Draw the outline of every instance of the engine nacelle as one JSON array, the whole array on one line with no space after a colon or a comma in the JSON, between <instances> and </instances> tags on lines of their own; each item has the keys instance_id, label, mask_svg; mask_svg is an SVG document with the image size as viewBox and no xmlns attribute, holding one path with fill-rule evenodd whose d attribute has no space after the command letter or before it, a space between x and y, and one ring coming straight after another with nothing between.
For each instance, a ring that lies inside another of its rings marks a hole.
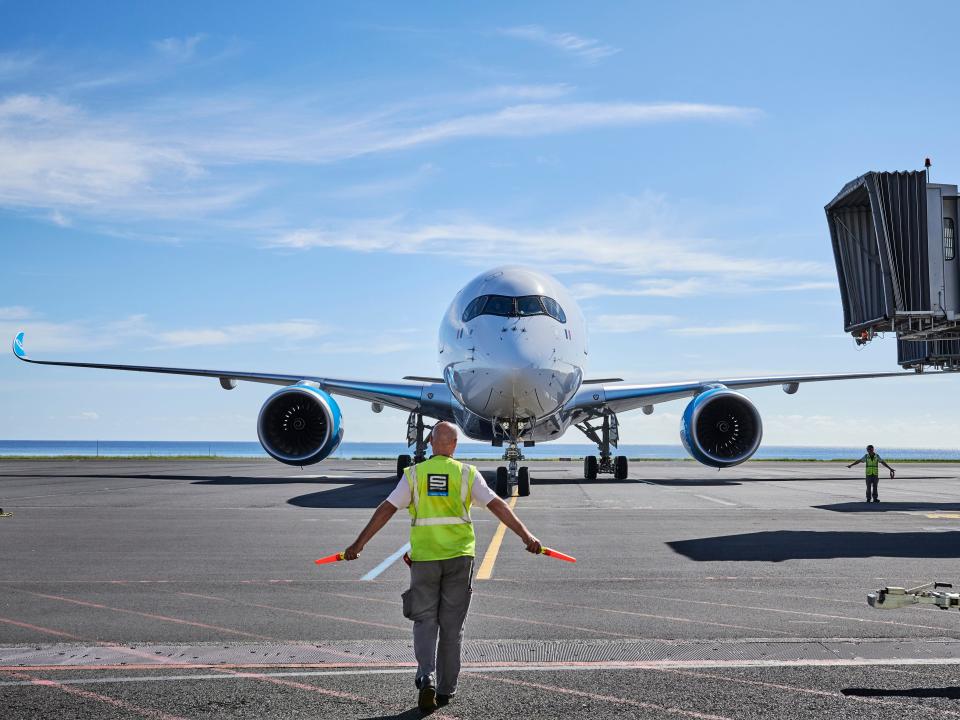
<instances>
[{"instance_id":1,"label":"engine nacelle","mask_svg":"<svg viewBox=\"0 0 960 720\"><path fill-rule=\"evenodd\" d=\"M280 390L271 396L264 404L259 414L257 425L259 441L268 454L278 461L291 465L301 466L316 463L328 457L340 444L343 433L340 408L334 399L324 390L308 385L298 384Z\"/></svg>"},{"instance_id":2,"label":"engine nacelle","mask_svg":"<svg viewBox=\"0 0 960 720\"><path fill-rule=\"evenodd\" d=\"M762 422L756 407L743 395L721 386L710 389L697 395L688 405L682 417L680 432L682 442L689 454L700 463L717 468L731 467L749 459L759 447L762 436Z\"/></svg>"}]
</instances>

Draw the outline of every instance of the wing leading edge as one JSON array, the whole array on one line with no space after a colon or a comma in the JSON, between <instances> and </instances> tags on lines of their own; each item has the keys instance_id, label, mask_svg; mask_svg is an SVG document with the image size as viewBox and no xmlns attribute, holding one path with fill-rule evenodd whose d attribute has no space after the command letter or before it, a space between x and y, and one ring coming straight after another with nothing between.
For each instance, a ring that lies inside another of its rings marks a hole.
<instances>
[{"instance_id":1,"label":"wing leading edge","mask_svg":"<svg viewBox=\"0 0 960 720\"><path fill-rule=\"evenodd\" d=\"M306 375L265 373L202 369L98 363L88 363L69 361L35 360L27 355L24 344L24 332L19 332L13 340L13 352L20 361L42 365L87 368L217 378L226 390L235 386L236 380L286 386L304 382L314 383L329 393L366 401L376 402L402 410L414 410L420 407L422 394L429 385L422 383L385 383L326 378Z\"/></svg>"},{"instance_id":2,"label":"wing leading edge","mask_svg":"<svg viewBox=\"0 0 960 720\"><path fill-rule=\"evenodd\" d=\"M567 408L572 411L580 410L593 411L606 408L614 412L624 412L695 395L711 387L720 385L737 390L781 385L785 391L792 394L803 383L910 376L919 375L912 371L822 374L737 378L671 383L647 384L609 385L581 390ZM957 371L934 371L923 375L953 374Z\"/></svg>"}]
</instances>

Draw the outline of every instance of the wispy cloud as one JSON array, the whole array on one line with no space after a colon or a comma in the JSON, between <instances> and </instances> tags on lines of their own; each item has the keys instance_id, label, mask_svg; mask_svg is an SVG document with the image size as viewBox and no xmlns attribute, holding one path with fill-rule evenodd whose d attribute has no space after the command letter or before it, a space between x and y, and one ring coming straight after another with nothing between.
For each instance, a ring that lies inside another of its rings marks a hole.
<instances>
[{"instance_id":1,"label":"wispy cloud","mask_svg":"<svg viewBox=\"0 0 960 720\"><path fill-rule=\"evenodd\" d=\"M618 284L582 283L573 286L570 291L580 299L585 299L599 297L669 297L673 298L686 297L702 294L716 285L703 278L689 278L677 279L657 278L642 281L626 286Z\"/></svg>"},{"instance_id":2,"label":"wispy cloud","mask_svg":"<svg viewBox=\"0 0 960 720\"><path fill-rule=\"evenodd\" d=\"M23 320L31 317L32 315L31 311L27 308L22 306L7 306L5 307L0 307L0 320Z\"/></svg>"},{"instance_id":3,"label":"wispy cloud","mask_svg":"<svg viewBox=\"0 0 960 720\"><path fill-rule=\"evenodd\" d=\"M621 52L621 49L603 43L598 40L566 32L559 33L550 31L538 25L525 25L501 29L500 33L505 36L521 39L551 47L572 55L589 64L595 64L608 57Z\"/></svg>"},{"instance_id":4,"label":"wispy cloud","mask_svg":"<svg viewBox=\"0 0 960 720\"><path fill-rule=\"evenodd\" d=\"M42 319L28 308L12 306L0 309L0 338L12 339L15 333L23 329L26 333L25 344L28 352L69 352L79 354L116 348L133 348L155 350L207 347L220 347L262 344L295 348L300 352L312 355L383 355L406 352L422 346L422 337L418 334L387 329L379 333L373 342L366 338L369 329L337 328L312 319L291 319L268 322L228 324L222 326L200 325L171 328L159 327L146 316L139 314L100 324L89 321L53 322Z\"/></svg>"},{"instance_id":5,"label":"wispy cloud","mask_svg":"<svg viewBox=\"0 0 960 720\"><path fill-rule=\"evenodd\" d=\"M412 172L402 175L392 177L380 178L335 189L329 195L348 199L375 197L389 194L393 195L409 191L421 185L429 178L437 174L437 169L432 163L425 163Z\"/></svg>"},{"instance_id":6,"label":"wispy cloud","mask_svg":"<svg viewBox=\"0 0 960 720\"><path fill-rule=\"evenodd\" d=\"M200 43L205 37L204 33L199 33L185 37L169 37L152 43L155 49L167 58L176 62L185 62L193 58Z\"/></svg>"},{"instance_id":7,"label":"wispy cloud","mask_svg":"<svg viewBox=\"0 0 960 720\"><path fill-rule=\"evenodd\" d=\"M486 262L501 262L504 256L519 262L532 262L557 272L576 266L579 271L598 270L645 277L670 274L722 277L736 276L741 282L763 278L824 276L831 268L823 263L724 254L711 249L708 241L684 236L680 230L672 236L659 227L640 225L635 229L582 222L572 226L544 227L518 227L463 220L430 224L411 224L398 217L347 223L337 226L296 230L281 234L267 243L270 247L302 250L317 247L332 247L364 252L412 253L455 256ZM649 287L669 291L671 286L658 280Z\"/></svg>"},{"instance_id":8,"label":"wispy cloud","mask_svg":"<svg viewBox=\"0 0 960 720\"><path fill-rule=\"evenodd\" d=\"M30 55L17 52L9 52L5 53L0 53L0 78L10 78L22 75L36 66L38 59L38 55Z\"/></svg>"},{"instance_id":9,"label":"wispy cloud","mask_svg":"<svg viewBox=\"0 0 960 720\"><path fill-rule=\"evenodd\" d=\"M680 335L691 335L704 336L727 335L758 334L793 332L801 328L794 324L769 323L759 322L746 322L736 324L671 328L669 332Z\"/></svg>"},{"instance_id":10,"label":"wispy cloud","mask_svg":"<svg viewBox=\"0 0 960 720\"><path fill-rule=\"evenodd\" d=\"M466 98L442 108L417 102L355 116L333 116L325 109L310 103L246 101L238 97L207 100L174 100L114 114L92 113L80 105L49 96L22 94L0 98L0 206L41 208L127 216L178 217L211 214L233 208L261 190L263 181L238 181L225 185L217 180L220 169L241 164L326 164L372 154L400 152L423 146L468 139L533 137L617 126L636 126L683 121L748 121L759 113L746 107L693 103L581 102L524 102L487 111L463 112ZM566 88L519 86L509 90L515 95L553 97ZM501 86L494 94L505 94L508 88Z\"/></svg>"},{"instance_id":11,"label":"wispy cloud","mask_svg":"<svg viewBox=\"0 0 960 720\"><path fill-rule=\"evenodd\" d=\"M570 289L577 298L584 299L603 297L662 297L675 298L690 297L708 294L714 295L725 294L794 292L802 292L837 289L836 281L811 281L792 283L762 283L748 282L749 278L726 279L720 284L714 279L701 277L677 278L658 278L638 281L628 285L590 282L576 284Z\"/></svg>"},{"instance_id":12,"label":"wispy cloud","mask_svg":"<svg viewBox=\"0 0 960 720\"><path fill-rule=\"evenodd\" d=\"M310 122L308 113L295 118L266 114L252 120L241 117L225 117L218 130L207 135L193 131L177 140L180 146L194 147L196 157L205 157L214 162L246 162L329 163L372 154L401 151L423 146L472 138L513 138L552 135L608 127L636 126L685 121L748 122L761 114L757 109L737 106L680 102L656 103L626 102L558 102L554 103L521 103L486 112L463 113L443 120L418 120L418 113L410 108L352 118L319 117Z\"/></svg>"},{"instance_id":13,"label":"wispy cloud","mask_svg":"<svg viewBox=\"0 0 960 720\"><path fill-rule=\"evenodd\" d=\"M92 411L83 411L76 415L70 416L67 418L71 420L90 421L96 421L100 419L99 413Z\"/></svg>"},{"instance_id":14,"label":"wispy cloud","mask_svg":"<svg viewBox=\"0 0 960 720\"><path fill-rule=\"evenodd\" d=\"M604 314L597 317L590 325L593 331L603 333L633 333L674 324L677 320L676 316L668 315L644 314Z\"/></svg>"},{"instance_id":15,"label":"wispy cloud","mask_svg":"<svg viewBox=\"0 0 960 720\"><path fill-rule=\"evenodd\" d=\"M154 332L150 336L163 347L187 347L232 345L283 341L290 342L300 342L317 338L330 332L328 327L312 320L289 320L273 323L236 324L210 328L191 328Z\"/></svg>"}]
</instances>

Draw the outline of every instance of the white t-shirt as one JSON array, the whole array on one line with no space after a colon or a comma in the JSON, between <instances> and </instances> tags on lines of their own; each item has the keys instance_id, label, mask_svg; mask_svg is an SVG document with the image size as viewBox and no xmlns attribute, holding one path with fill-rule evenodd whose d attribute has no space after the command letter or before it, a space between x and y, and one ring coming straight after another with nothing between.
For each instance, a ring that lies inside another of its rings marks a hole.
<instances>
[{"instance_id":1,"label":"white t-shirt","mask_svg":"<svg viewBox=\"0 0 960 720\"><path fill-rule=\"evenodd\" d=\"M498 496L489 488L478 469L474 468L475 476L471 492L471 505L485 507ZM394 489L385 500L398 509L408 508L412 501L412 497L406 476L402 476Z\"/></svg>"}]
</instances>

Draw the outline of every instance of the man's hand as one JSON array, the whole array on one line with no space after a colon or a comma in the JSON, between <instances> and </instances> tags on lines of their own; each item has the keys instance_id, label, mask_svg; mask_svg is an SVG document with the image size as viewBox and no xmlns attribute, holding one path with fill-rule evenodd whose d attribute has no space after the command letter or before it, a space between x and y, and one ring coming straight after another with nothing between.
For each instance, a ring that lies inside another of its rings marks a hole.
<instances>
[{"instance_id":1,"label":"man's hand","mask_svg":"<svg viewBox=\"0 0 960 720\"><path fill-rule=\"evenodd\" d=\"M853 467L853 464L851 464L849 465L845 466L849 469Z\"/></svg>"},{"instance_id":2,"label":"man's hand","mask_svg":"<svg viewBox=\"0 0 960 720\"><path fill-rule=\"evenodd\" d=\"M889 478L890 477L892 480L895 476L895 470L891 468L889 472L890 472Z\"/></svg>"},{"instance_id":3,"label":"man's hand","mask_svg":"<svg viewBox=\"0 0 960 720\"><path fill-rule=\"evenodd\" d=\"M345 560L349 561L357 559L359 555L362 551L364 546L358 542L355 542L346 549L343 554Z\"/></svg>"},{"instance_id":4,"label":"man's hand","mask_svg":"<svg viewBox=\"0 0 960 720\"><path fill-rule=\"evenodd\" d=\"M534 554L540 554L542 547L540 541L536 537L529 533L523 540L526 546L527 551Z\"/></svg>"}]
</instances>

